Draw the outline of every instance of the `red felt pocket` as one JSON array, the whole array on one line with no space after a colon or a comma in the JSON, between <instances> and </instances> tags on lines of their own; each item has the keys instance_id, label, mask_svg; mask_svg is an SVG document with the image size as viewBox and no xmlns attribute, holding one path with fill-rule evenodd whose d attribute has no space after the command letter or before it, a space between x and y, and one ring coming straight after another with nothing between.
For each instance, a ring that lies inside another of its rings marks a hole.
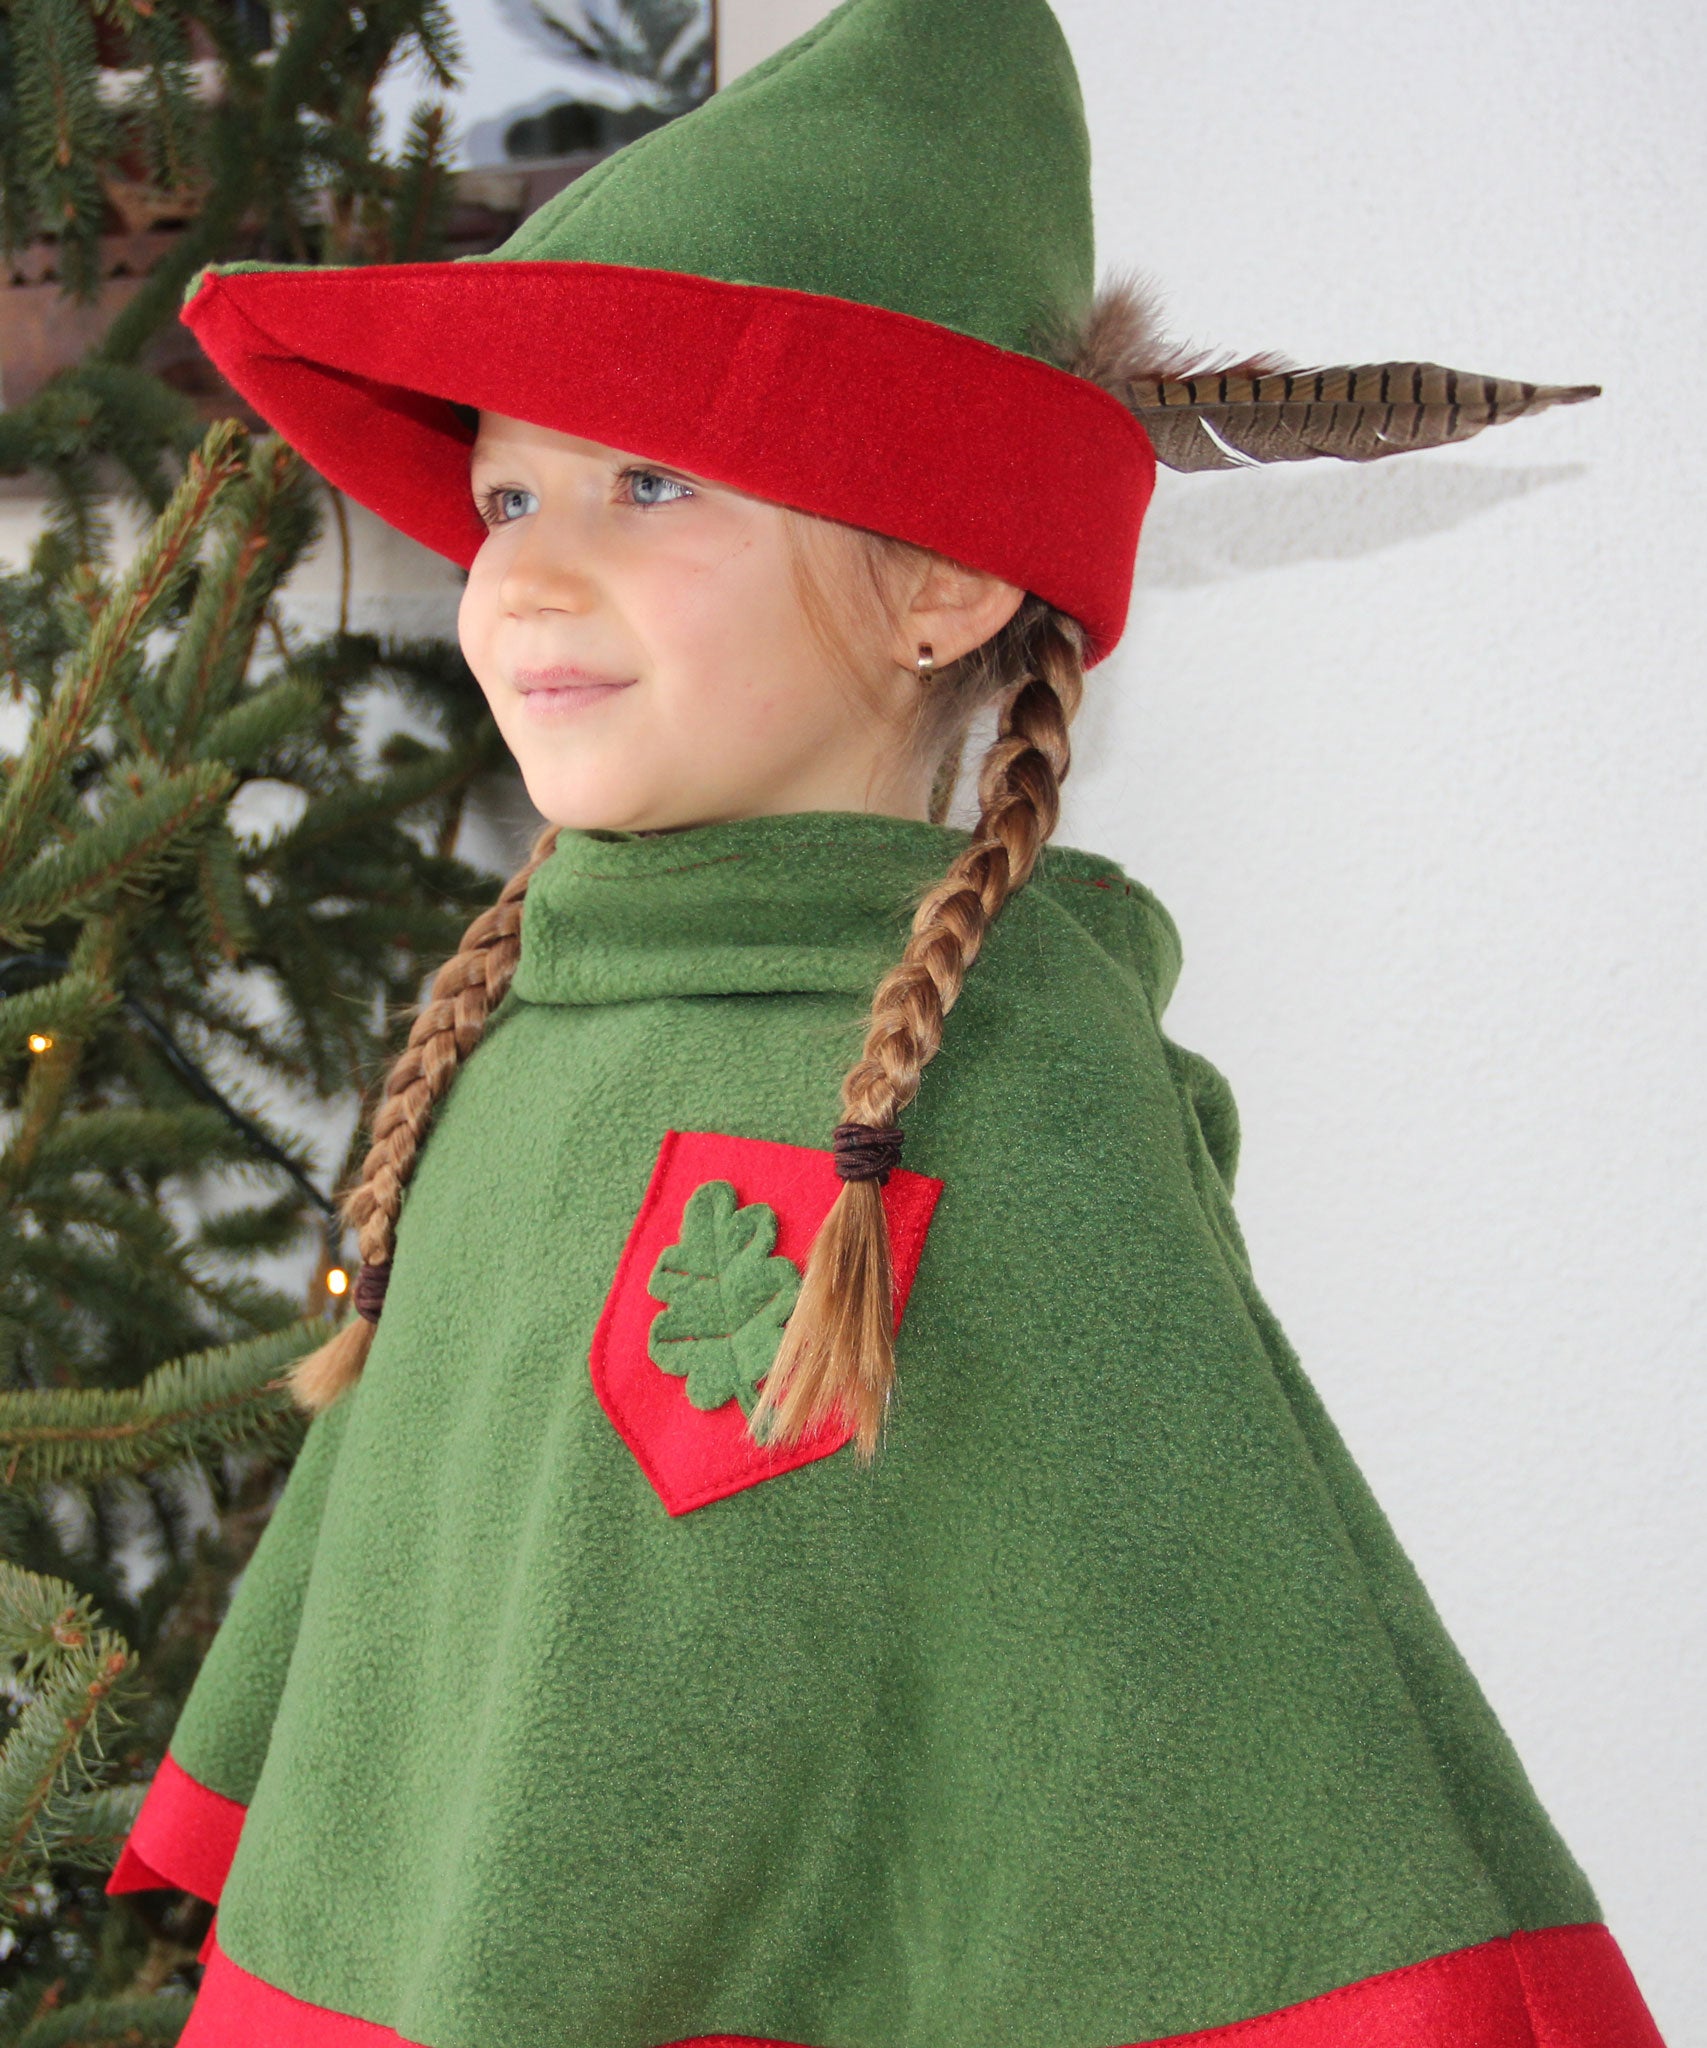
<instances>
[{"instance_id":1,"label":"red felt pocket","mask_svg":"<svg viewBox=\"0 0 1707 2048\"><path fill-rule=\"evenodd\" d=\"M715 1133L666 1131L651 1178L620 1259L590 1347L591 1378L598 1399L671 1515L681 1514L834 1453L850 1441L853 1431L837 1421L783 1451L755 1444L741 1402L732 1395L713 1409L693 1405L686 1378L655 1363L650 1351L653 1323L667 1305L647 1290L661 1253L680 1242L688 1202L708 1182L730 1182L739 1205L763 1203L776 1215L775 1255L803 1269L812 1240L842 1187L830 1151ZM892 1249L896 1329L901 1320L943 1182L897 1167L882 1190Z\"/></svg>"}]
</instances>

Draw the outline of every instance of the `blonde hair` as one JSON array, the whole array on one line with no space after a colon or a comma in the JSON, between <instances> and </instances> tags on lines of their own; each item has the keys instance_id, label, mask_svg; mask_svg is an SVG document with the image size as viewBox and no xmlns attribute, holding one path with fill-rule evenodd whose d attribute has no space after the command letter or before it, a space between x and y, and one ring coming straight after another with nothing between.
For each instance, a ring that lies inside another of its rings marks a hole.
<instances>
[{"instance_id":1,"label":"blonde hair","mask_svg":"<svg viewBox=\"0 0 1707 2048\"><path fill-rule=\"evenodd\" d=\"M1068 732L1083 692L1084 633L1075 619L1028 593L1007 625L972 653L920 683L904 745L937 762L929 815L945 819L969 727L982 707L999 704L996 734L978 769L978 815L967 846L918 902L902 957L877 985L865 1021L862 1052L842 1082L843 1121L894 1133L942 1039L944 1025L995 917L1027 880L1058 821L1061 785L1070 764ZM514 978L527 885L556 843L559 827L547 826L493 905L471 922L455 955L440 970L382 1087L368 1154L339 1211L356 1234L363 1262L355 1315L292 1369L293 1394L311 1412L327 1406L358 1379L372 1340L405 1192L433 1114ZM851 1425L861 1461L874 1455L894 1383L893 1276L880 1181L845 1179L808 1252L800 1292L750 1420L755 1438L784 1447L838 1414ZM808 619L838 661L845 649L846 584L832 596L815 555L819 528L854 537L852 559L881 617L894 621L904 580L938 557L910 543L791 510L789 532L796 583ZM1133 281L1116 280L1100 294L1085 324L1054 351L1061 365L1114 388L1148 352L1150 313Z\"/></svg>"}]
</instances>

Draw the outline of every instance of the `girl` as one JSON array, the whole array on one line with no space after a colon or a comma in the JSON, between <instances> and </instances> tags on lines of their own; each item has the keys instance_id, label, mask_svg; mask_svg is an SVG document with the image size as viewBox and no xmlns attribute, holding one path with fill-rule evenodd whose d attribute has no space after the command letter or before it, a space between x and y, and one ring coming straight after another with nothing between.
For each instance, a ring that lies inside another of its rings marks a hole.
<instances>
[{"instance_id":1,"label":"girl","mask_svg":"<svg viewBox=\"0 0 1707 2048\"><path fill-rule=\"evenodd\" d=\"M112 1885L184 1884L220 1907L188 2041L318 2048L1083 2048L1181 2039L1249 2048L1652 2048L1658 2037L1599 1907L1254 1284L1231 1202L1238 1120L1223 1076L1160 1028L1181 955L1168 913L1109 859L1050 844L1083 676L1119 639L1154 464L1415 446L1562 396L1421 367L1193 374L1160 351L1131 286L1093 297L1087 149L1076 78L1044 0L850 0L779 56L566 189L490 258L350 270L228 264L194 280L185 316L231 380L338 485L468 568L461 643L548 828L436 982L386 1087L349 1215L364 1259L352 1318L297 1368L309 1438L190 1701ZM944 823L969 722L996 707L972 831Z\"/></svg>"}]
</instances>

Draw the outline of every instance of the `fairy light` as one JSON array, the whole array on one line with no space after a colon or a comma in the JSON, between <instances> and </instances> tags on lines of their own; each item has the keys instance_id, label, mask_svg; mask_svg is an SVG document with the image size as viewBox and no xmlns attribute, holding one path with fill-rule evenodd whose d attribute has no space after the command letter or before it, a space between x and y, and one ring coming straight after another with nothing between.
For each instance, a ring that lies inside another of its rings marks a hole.
<instances>
[{"instance_id":1,"label":"fairy light","mask_svg":"<svg viewBox=\"0 0 1707 2048\"><path fill-rule=\"evenodd\" d=\"M283 1170L321 1213L323 1221L324 1294L333 1302L341 1302L353 1294L353 1273L342 1261L344 1235L336 1202L316 1186L302 1167L254 1121L232 1104L188 1054L160 1018L130 992L119 990L124 1010L148 1035L168 1065L196 1098L217 1110L256 1152ZM0 999L69 971L72 962L64 955L42 952L0 957ZM30 1054L39 1058L54 1050L57 1040L50 1030L28 1032L25 1043ZM5 1954L5 1931L0 1928L0 1960ZM313 1280L309 1281L309 1301L313 1300Z\"/></svg>"}]
</instances>

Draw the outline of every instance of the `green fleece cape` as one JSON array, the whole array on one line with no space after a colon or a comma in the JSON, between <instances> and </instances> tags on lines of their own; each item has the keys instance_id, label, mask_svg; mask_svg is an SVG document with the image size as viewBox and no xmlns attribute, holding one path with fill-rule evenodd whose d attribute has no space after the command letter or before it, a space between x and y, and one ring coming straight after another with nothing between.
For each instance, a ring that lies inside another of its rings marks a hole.
<instances>
[{"instance_id":1,"label":"green fleece cape","mask_svg":"<svg viewBox=\"0 0 1707 2048\"><path fill-rule=\"evenodd\" d=\"M827 1143L873 986L900 953L913 903L967 839L949 827L856 813L806 813L644 836L567 830L529 889L517 980L443 1106L404 1205L386 1307L359 1387L317 1422L174 1736L171 1772L241 1832L218 1911L216 1959L186 2042L426 2043L435 2048L642 2048L708 2037L844 2048L1101 2048L1227 2025L1352 1985L1465 1949L1541 1966L1512 1930L1573 1929L1602 1941L1603 1987L1622 1969L1592 1893L1253 1282L1231 1203L1238 1120L1223 1076L1160 1028L1181 959L1175 926L1152 894L1103 857L1055 846L997 920L905 1120L905 1168L886 1191L913 1276L898 1334L898 1394L876 1463L832 1446L769 1476L740 1467L744 1401L775 1347L803 1241L834 1190ZM1275 2034L1274 2039L1516 2042L1477 2006L1477 2032ZM166 1823L133 1843L172 1876Z\"/></svg>"}]
</instances>

